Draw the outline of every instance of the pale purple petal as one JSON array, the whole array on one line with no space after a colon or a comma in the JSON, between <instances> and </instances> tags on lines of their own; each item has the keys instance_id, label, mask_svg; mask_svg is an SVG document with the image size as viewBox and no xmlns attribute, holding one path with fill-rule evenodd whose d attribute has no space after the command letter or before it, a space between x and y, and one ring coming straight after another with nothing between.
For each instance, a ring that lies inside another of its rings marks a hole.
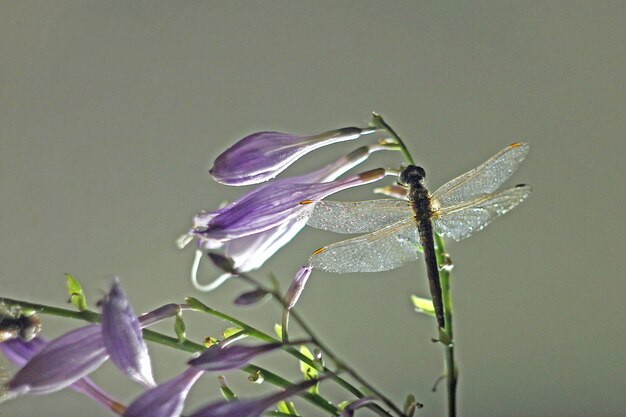
<instances>
[{"instance_id":1,"label":"pale purple petal","mask_svg":"<svg viewBox=\"0 0 626 417\"><path fill-rule=\"evenodd\" d=\"M361 129L352 127L332 131L313 136L301 136L276 132L260 132L252 134L240 140L216 158L214 165L210 172L214 179L223 184L235 186L257 184L273 178L302 156L315 149L334 143L356 139L365 134L374 133L374 129Z\"/></svg>"},{"instance_id":2,"label":"pale purple petal","mask_svg":"<svg viewBox=\"0 0 626 417\"><path fill-rule=\"evenodd\" d=\"M291 240L306 224L305 220L292 219L277 226L259 233L254 234L231 240L224 242L224 253L232 259L235 263L235 268L241 272L245 272L260 268L272 255Z\"/></svg>"},{"instance_id":3,"label":"pale purple petal","mask_svg":"<svg viewBox=\"0 0 626 417\"><path fill-rule=\"evenodd\" d=\"M261 187L248 194L236 204L228 206L220 210L218 214L209 221L207 229L198 233L207 238L227 240L246 236L264 231L277 226L288 220L303 218L312 208L311 203L318 201L334 193L350 188L370 183L382 179L387 173L384 169L379 168L339 180L324 183L290 184L275 184L271 187Z\"/></svg>"},{"instance_id":4,"label":"pale purple petal","mask_svg":"<svg viewBox=\"0 0 626 417\"><path fill-rule=\"evenodd\" d=\"M11 340L0 344L0 349L10 361L21 367L48 343L43 338L37 337L28 342L17 339ZM89 377L83 377L70 385L69 388L93 399L118 414L124 409L124 406L117 401L99 387Z\"/></svg>"},{"instance_id":5,"label":"pale purple petal","mask_svg":"<svg viewBox=\"0 0 626 417\"><path fill-rule=\"evenodd\" d=\"M104 344L114 364L127 375L133 379L149 387L156 386L153 378L148 350L143 338L140 323L117 280L113 284L107 297L103 300L101 321Z\"/></svg>"},{"instance_id":6,"label":"pale purple petal","mask_svg":"<svg viewBox=\"0 0 626 417\"><path fill-rule=\"evenodd\" d=\"M133 401L125 411L122 417L179 417L183 409L185 400L191 388L204 371L196 368L188 368L180 375L147 391Z\"/></svg>"},{"instance_id":7,"label":"pale purple petal","mask_svg":"<svg viewBox=\"0 0 626 417\"><path fill-rule=\"evenodd\" d=\"M275 350L284 345L281 343L270 343L261 345L225 345L217 344L210 347L203 352L200 356L189 361L189 365L208 371L216 371L236 369L245 365L256 356Z\"/></svg>"},{"instance_id":8,"label":"pale purple petal","mask_svg":"<svg viewBox=\"0 0 626 417\"><path fill-rule=\"evenodd\" d=\"M301 383L287 387L284 391L273 394L262 398L236 401L221 401L213 403L193 413L190 417L257 417L263 414L265 410L274 404L309 388L317 384L320 380L309 380Z\"/></svg>"},{"instance_id":9,"label":"pale purple petal","mask_svg":"<svg viewBox=\"0 0 626 417\"><path fill-rule=\"evenodd\" d=\"M99 324L94 324L71 331L48 343L27 362L11 379L7 384L9 391L9 396L28 393L37 394L44 394L56 391L67 387L96 369L108 358L103 342Z\"/></svg>"},{"instance_id":10,"label":"pale purple petal","mask_svg":"<svg viewBox=\"0 0 626 417\"><path fill-rule=\"evenodd\" d=\"M312 266L302 266L298 271L294 277L290 286L285 296L285 301L289 310L293 308L297 302L303 290L310 275L312 270Z\"/></svg>"}]
</instances>

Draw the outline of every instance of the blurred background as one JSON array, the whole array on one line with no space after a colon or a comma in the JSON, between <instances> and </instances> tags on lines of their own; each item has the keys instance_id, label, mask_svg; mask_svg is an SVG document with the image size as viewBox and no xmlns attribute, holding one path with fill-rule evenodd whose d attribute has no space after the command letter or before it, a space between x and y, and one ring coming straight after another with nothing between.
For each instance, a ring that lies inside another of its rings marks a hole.
<instances>
[{"instance_id":1,"label":"blurred background","mask_svg":"<svg viewBox=\"0 0 626 417\"><path fill-rule=\"evenodd\" d=\"M188 280L194 249L177 250L174 239L190 227L192 215L238 197L246 190L217 185L208 174L213 158L239 138L261 129L310 134L347 126L366 126L372 110L381 113L406 141L418 163L426 169L431 190L480 163L513 141L529 141L531 154L508 184L531 183L535 189L528 201L468 240L446 246L456 264L452 277L457 351L460 369L459 416L626 416L624 298L626 287L623 270L625 189L623 170L626 127L626 3L622 1L483 2L458 3L397 1L245 2L34 2L2 1L0 9L0 296L65 306L64 272L72 273L85 287L92 307L117 274L138 313L191 295L270 332L281 311L270 303L252 309L233 306L232 299L248 286L235 280L211 294L197 293ZM429 339L437 335L432 320L412 311L409 294L428 295L424 263L418 262L388 273L335 275L315 271L298 306L311 325L339 355L399 404L411 392L425 405L419 416L445 415L445 386L434 394L430 388L443 370L443 350ZM72 391L45 396L28 396L0 405L1 416L107 416L112 414ZM285 288L311 251L342 236L306 229L253 275L266 282L272 271ZM92 375L96 381L126 404L142 391L108 363ZM157 381L178 374L189 355L150 344ZM285 173L303 173L372 140L368 137L317 151ZM227 323L187 313L190 339L218 336ZM207 375L196 385L186 411L219 397L215 375ZM298 380L297 361L277 353L257 362ZM243 371L227 374L237 393L256 395L274 388L249 384ZM83 323L44 316L45 336L52 338ZM400 165L400 154L375 154L362 169ZM339 200L371 198L371 186L333 196ZM322 391L338 401L347 397L328 383ZM201 276L207 281L219 273L204 262ZM322 415L319 411L297 403L304 416ZM5 376L15 369L5 363ZM171 333L170 323L159 328Z\"/></svg>"}]
</instances>

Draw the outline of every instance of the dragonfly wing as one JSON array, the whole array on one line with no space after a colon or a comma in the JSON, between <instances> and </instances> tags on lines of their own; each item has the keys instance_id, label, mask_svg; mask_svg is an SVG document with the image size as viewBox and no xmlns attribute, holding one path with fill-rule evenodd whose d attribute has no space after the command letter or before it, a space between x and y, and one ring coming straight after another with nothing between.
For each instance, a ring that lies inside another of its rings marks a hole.
<instances>
[{"instance_id":1,"label":"dragonfly wing","mask_svg":"<svg viewBox=\"0 0 626 417\"><path fill-rule=\"evenodd\" d=\"M312 254L309 259L310 264L313 268L336 273L361 272L374 272L395 269L406 263L417 260L417 251L420 245L416 222L414 217L409 217L369 234L331 244L319 249Z\"/></svg>"},{"instance_id":2,"label":"dragonfly wing","mask_svg":"<svg viewBox=\"0 0 626 417\"><path fill-rule=\"evenodd\" d=\"M440 235L452 238L458 241L467 237L477 231L481 230L495 218L507 212L519 204L527 198L531 191L531 186L527 185L519 185L496 194L492 194L478 198L474 200L447 210L443 209L435 213L438 217L433 220L435 227L435 231Z\"/></svg>"},{"instance_id":3,"label":"dragonfly wing","mask_svg":"<svg viewBox=\"0 0 626 417\"><path fill-rule=\"evenodd\" d=\"M353 202L321 201L316 203L313 212L307 221L307 225L316 228L346 234L368 233L382 228L413 214L408 201L393 199L378 199L366 201Z\"/></svg>"},{"instance_id":4,"label":"dragonfly wing","mask_svg":"<svg viewBox=\"0 0 626 417\"><path fill-rule=\"evenodd\" d=\"M484 195L490 194L497 190L513 173L524 159L528 153L529 147L527 143L515 143L502 150L481 165L450 181L431 194L436 206L441 207L455 206Z\"/></svg>"}]
</instances>

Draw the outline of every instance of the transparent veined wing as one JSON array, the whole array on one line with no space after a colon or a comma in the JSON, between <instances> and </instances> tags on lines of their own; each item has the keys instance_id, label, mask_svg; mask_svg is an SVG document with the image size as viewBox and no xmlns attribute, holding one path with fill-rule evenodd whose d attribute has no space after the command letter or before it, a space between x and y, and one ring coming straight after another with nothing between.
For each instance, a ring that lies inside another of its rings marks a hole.
<instances>
[{"instance_id":1,"label":"transparent veined wing","mask_svg":"<svg viewBox=\"0 0 626 417\"><path fill-rule=\"evenodd\" d=\"M406 263L415 261L418 257L416 252L420 245L416 222L414 217L409 217L369 234L331 244L315 251L309 258L309 263L313 268L336 273L361 272L374 272L395 269Z\"/></svg>"},{"instance_id":2,"label":"transparent veined wing","mask_svg":"<svg viewBox=\"0 0 626 417\"><path fill-rule=\"evenodd\" d=\"M382 228L414 214L407 200L391 199L378 199L373 200L353 202L323 201L315 203L315 207L307 222L307 225L319 229L332 231L338 233L354 234L371 232Z\"/></svg>"},{"instance_id":3,"label":"transparent veined wing","mask_svg":"<svg viewBox=\"0 0 626 417\"><path fill-rule=\"evenodd\" d=\"M499 216L504 214L519 204L527 198L531 192L531 185L519 185L495 194L489 194L461 204L444 208L434 213L434 217L433 222L435 226L435 230L439 235L452 238L458 241L467 237L473 233L482 229L494 219Z\"/></svg>"},{"instance_id":4,"label":"transparent veined wing","mask_svg":"<svg viewBox=\"0 0 626 417\"><path fill-rule=\"evenodd\" d=\"M432 194L433 206L435 210L451 206L455 206L463 203L494 192L507 180L518 167L528 154L529 146L525 143L514 143L501 151L479 166L452 180L441 187Z\"/></svg>"}]
</instances>

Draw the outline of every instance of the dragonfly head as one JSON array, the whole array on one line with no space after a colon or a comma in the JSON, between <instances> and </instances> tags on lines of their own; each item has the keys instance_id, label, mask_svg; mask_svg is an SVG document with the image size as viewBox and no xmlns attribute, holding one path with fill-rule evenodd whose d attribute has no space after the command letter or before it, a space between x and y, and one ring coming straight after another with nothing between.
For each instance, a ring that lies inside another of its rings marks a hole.
<instances>
[{"instance_id":1,"label":"dragonfly head","mask_svg":"<svg viewBox=\"0 0 626 417\"><path fill-rule=\"evenodd\" d=\"M421 183L425 178L425 172L423 168L413 165L409 165L402 171L399 177L399 182L407 186L414 185Z\"/></svg>"}]
</instances>

